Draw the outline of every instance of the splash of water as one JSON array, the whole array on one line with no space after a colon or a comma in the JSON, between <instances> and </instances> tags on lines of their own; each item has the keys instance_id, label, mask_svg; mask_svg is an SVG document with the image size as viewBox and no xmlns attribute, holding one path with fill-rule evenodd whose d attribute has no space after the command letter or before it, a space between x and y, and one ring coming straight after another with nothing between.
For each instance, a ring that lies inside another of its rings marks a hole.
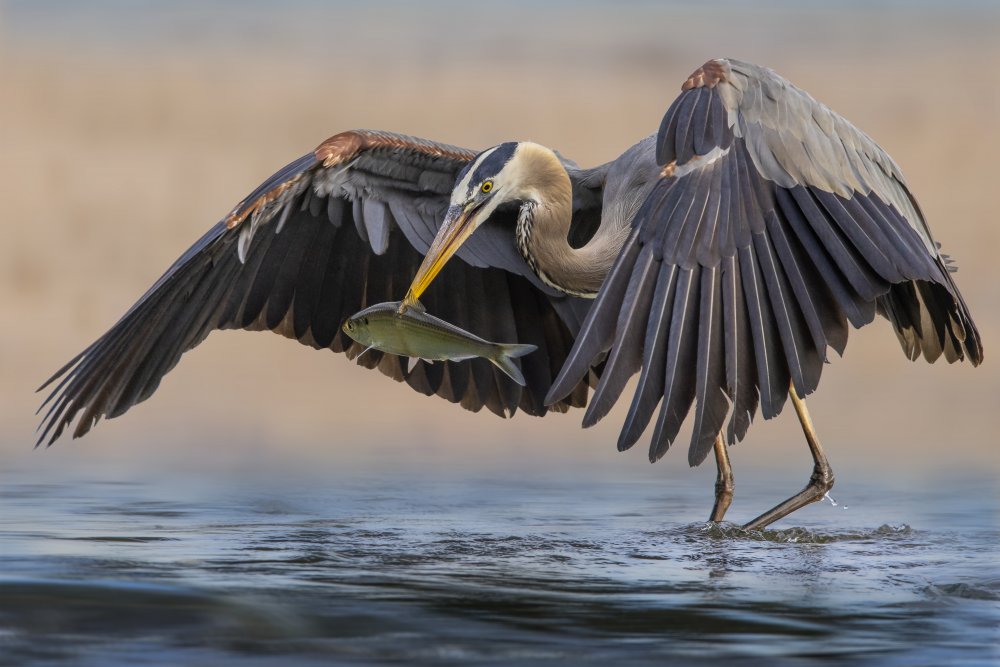
<instances>
[{"instance_id":1,"label":"splash of water","mask_svg":"<svg viewBox=\"0 0 1000 667\"><path fill-rule=\"evenodd\" d=\"M824 494L824 499L829 501L834 508L840 506L828 492ZM845 510L850 509L845 504L841 507Z\"/></svg>"}]
</instances>

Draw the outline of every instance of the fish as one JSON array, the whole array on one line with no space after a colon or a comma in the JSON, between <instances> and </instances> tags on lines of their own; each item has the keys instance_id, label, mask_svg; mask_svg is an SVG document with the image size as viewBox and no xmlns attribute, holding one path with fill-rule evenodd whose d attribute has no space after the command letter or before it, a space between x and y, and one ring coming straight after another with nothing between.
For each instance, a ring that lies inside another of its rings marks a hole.
<instances>
[{"instance_id":1,"label":"fish","mask_svg":"<svg viewBox=\"0 0 1000 667\"><path fill-rule=\"evenodd\" d=\"M526 386L525 378L513 360L535 351L537 346L529 344L500 343L488 341L429 314L418 301L407 301L404 308L401 302L384 302L363 309L346 320L342 329L349 337L370 349L374 348L390 354L431 361L459 361L480 357L488 360L521 386Z\"/></svg>"}]
</instances>

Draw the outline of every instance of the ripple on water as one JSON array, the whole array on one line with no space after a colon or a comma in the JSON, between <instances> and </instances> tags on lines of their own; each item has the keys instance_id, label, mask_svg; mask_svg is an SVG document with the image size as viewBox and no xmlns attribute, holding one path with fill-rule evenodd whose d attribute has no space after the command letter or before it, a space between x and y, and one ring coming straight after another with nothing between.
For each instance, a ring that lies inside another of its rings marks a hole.
<instances>
[{"instance_id":1,"label":"ripple on water","mask_svg":"<svg viewBox=\"0 0 1000 667\"><path fill-rule=\"evenodd\" d=\"M177 538L161 536L125 536L103 535L96 535L94 536L70 537L60 537L55 539L61 539L73 541L119 543L126 544L130 543L141 544L159 542L166 542L177 541Z\"/></svg>"},{"instance_id":2,"label":"ripple on water","mask_svg":"<svg viewBox=\"0 0 1000 667\"><path fill-rule=\"evenodd\" d=\"M828 530L809 529L802 527L795 527L780 529L748 530L737 524L725 522L719 523L709 522L689 525L682 530L685 534L716 539L742 540L797 544L823 544L858 541L887 541L915 535L917 531L905 524L895 525L885 524L872 529Z\"/></svg>"},{"instance_id":3,"label":"ripple on water","mask_svg":"<svg viewBox=\"0 0 1000 667\"><path fill-rule=\"evenodd\" d=\"M4 486L10 521L0 528L0 571L21 580L0 579L0 665L83 656L89 665L137 662L152 664L237 664L251 653L264 664L352 662L383 664L415 659L454 664L568 664L599 660L613 664L698 663L705 655L730 663L770 665L818 658L856 665L905 664L931 646L935 662L948 665L956 656L986 663L1000 613L1000 583L995 564L996 533L982 527L989 507L956 513L953 500L939 522L913 511L901 512L911 523L884 523L853 501L851 513L803 515L809 526L746 531L734 524L679 523L629 509L645 488L624 484L594 499L563 488L509 482L425 487L408 495L371 494L369 484L273 499L251 488L241 496L183 496L174 488L75 486L40 501L35 489L20 497L13 486ZM696 516L704 497L677 490L672 496L678 515ZM954 523L961 516L980 517L966 525Z\"/></svg>"},{"instance_id":4,"label":"ripple on water","mask_svg":"<svg viewBox=\"0 0 1000 667\"><path fill-rule=\"evenodd\" d=\"M947 597L973 600L1000 601L1000 579L972 584L963 582L951 583L931 584L924 589L926 593L934 597Z\"/></svg>"}]
</instances>

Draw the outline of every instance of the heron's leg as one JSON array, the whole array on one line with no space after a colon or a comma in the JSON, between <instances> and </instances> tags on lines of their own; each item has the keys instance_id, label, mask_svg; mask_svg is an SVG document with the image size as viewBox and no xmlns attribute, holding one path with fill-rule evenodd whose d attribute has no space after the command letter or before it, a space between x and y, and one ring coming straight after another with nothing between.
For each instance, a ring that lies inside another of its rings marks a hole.
<instances>
[{"instance_id":1,"label":"heron's leg","mask_svg":"<svg viewBox=\"0 0 1000 667\"><path fill-rule=\"evenodd\" d=\"M715 440L714 447L718 473L715 488L715 501L709 522L721 522L732 501L734 488L734 479L724 435L720 432Z\"/></svg>"},{"instance_id":2,"label":"heron's leg","mask_svg":"<svg viewBox=\"0 0 1000 667\"><path fill-rule=\"evenodd\" d=\"M800 421L814 460L813 472L809 482L804 490L757 517L745 525L745 529L752 530L761 529L804 506L822 499L835 483L833 473L820 444L803 399L798 397L793 385L790 389L790 396Z\"/></svg>"}]
</instances>

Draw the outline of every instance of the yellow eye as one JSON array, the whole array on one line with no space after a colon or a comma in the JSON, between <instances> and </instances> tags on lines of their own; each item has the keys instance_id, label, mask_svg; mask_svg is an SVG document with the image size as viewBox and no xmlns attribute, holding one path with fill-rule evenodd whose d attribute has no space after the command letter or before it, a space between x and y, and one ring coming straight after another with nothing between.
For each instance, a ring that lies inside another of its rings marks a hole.
<instances>
[{"instance_id":1,"label":"yellow eye","mask_svg":"<svg viewBox=\"0 0 1000 667\"><path fill-rule=\"evenodd\" d=\"M493 183L490 179L486 181L481 184L481 192L485 193L489 193L493 187Z\"/></svg>"}]
</instances>

